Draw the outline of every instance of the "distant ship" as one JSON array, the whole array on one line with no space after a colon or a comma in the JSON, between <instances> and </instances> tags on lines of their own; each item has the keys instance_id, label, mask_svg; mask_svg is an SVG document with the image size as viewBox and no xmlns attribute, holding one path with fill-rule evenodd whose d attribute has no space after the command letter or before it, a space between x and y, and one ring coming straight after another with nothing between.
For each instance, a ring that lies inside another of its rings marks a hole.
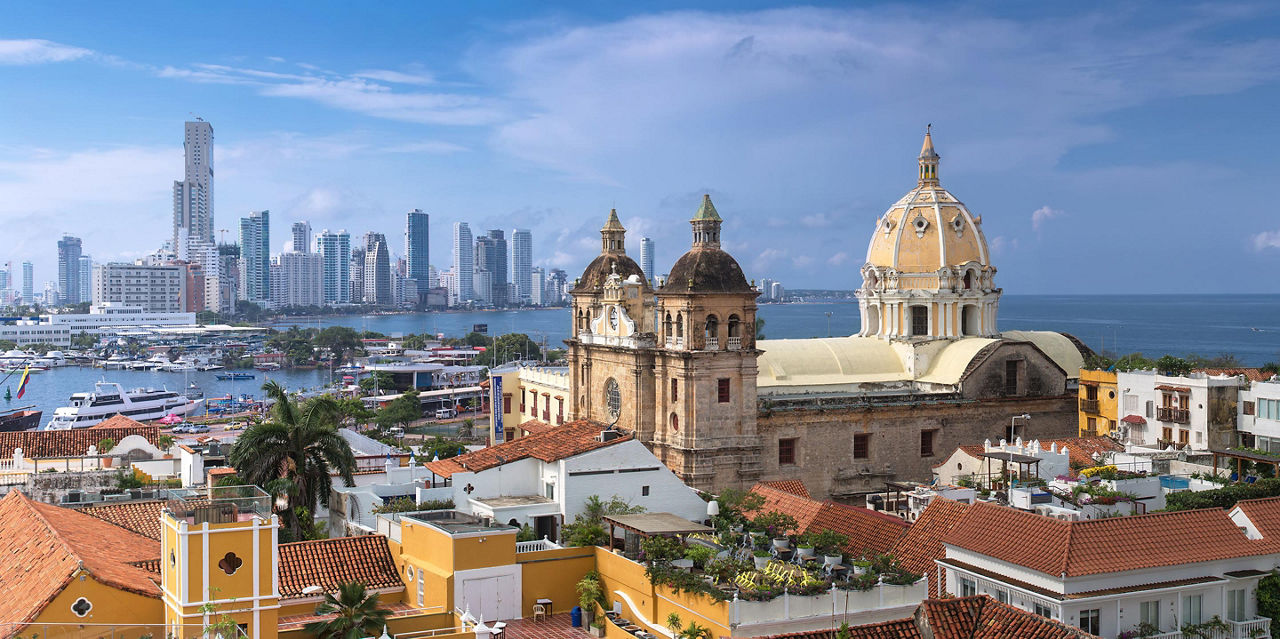
<instances>
[{"instance_id":1,"label":"distant ship","mask_svg":"<svg viewBox=\"0 0 1280 639\"><path fill-rule=\"evenodd\" d=\"M223 381L230 380L250 380L255 379L255 375L251 373L234 372L232 373L215 374L216 378Z\"/></svg>"},{"instance_id":2,"label":"distant ship","mask_svg":"<svg viewBox=\"0 0 1280 639\"><path fill-rule=\"evenodd\" d=\"M26 410L35 407L31 405L22 408L0 411L0 432L31 430L39 427L42 411L36 410Z\"/></svg>"},{"instance_id":3,"label":"distant ship","mask_svg":"<svg viewBox=\"0 0 1280 639\"><path fill-rule=\"evenodd\" d=\"M46 430L66 430L93 426L116 414L121 414L139 421L158 419L170 414L182 416L195 409L196 404L183 395L173 391L150 389L136 389L126 392L120 384L111 382L96 382L92 393L74 393L70 399L70 406L57 408Z\"/></svg>"}]
</instances>

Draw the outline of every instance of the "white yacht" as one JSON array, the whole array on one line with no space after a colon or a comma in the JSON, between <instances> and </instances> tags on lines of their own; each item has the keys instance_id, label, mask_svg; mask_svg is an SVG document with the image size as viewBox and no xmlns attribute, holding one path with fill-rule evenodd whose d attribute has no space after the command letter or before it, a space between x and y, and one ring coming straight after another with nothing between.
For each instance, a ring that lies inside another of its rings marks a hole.
<instances>
[{"instance_id":1,"label":"white yacht","mask_svg":"<svg viewBox=\"0 0 1280 639\"><path fill-rule=\"evenodd\" d=\"M69 406L57 408L46 430L66 430L76 428L85 428L95 425L116 414L122 414L138 421L158 419L169 414L183 416L196 408L196 403L180 393L159 389L134 389L126 392L119 383L101 381L96 383L92 393L76 393L71 396Z\"/></svg>"}]
</instances>

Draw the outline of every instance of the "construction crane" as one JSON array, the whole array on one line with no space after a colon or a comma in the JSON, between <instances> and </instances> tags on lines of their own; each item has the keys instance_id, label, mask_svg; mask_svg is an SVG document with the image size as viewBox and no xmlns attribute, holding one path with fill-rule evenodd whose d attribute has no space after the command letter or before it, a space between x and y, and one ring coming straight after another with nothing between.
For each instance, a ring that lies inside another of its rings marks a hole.
<instances>
[{"instance_id":1,"label":"construction crane","mask_svg":"<svg viewBox=\"0 0 1280 639\"><path fill-rule=\"evenodd\" d=\"M218 229L218 231L221 235L219 244L225 244L226 242L225 238L225 234L229 232L229 229Z\"/></svg>"}]
</instances>

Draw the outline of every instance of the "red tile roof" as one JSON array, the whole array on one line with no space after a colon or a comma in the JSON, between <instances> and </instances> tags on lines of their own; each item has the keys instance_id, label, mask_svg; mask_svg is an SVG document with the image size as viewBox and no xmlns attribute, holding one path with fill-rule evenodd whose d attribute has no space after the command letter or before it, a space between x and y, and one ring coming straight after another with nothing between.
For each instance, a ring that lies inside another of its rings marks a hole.
<instances>
[{"instance_id":1,"label":"red tile roof","mask_svg":"<svg viewBox=\"0 0 1280 639\"><path fill-rule=\"evenodd\" d=\"M864 625L850 626L848 635L848 639L919 639L922 635L913 618L900 619ZM767 639L836 639L838 631L837 629L806 631L768 636Z\"/></svg>"},{"instance_id":2,"label":"red tile roof","mask_svg":"<svg viewBox=\"0 0 1280 639\"><path fill-rule=\"evenodd\" d=\"M1072 522L1063 521L1010 508L979 502L970 507L964 518L941 540L945 543L1054 576L1072 577L1275 553L1280 547L1280 540L1249 540L1229 518L1226 511L1215 509L1192 510ZM1253 512L1280 518L1280 499L1272 500L1254 500Z\"/></svg>"},{"instance_id":3,"label":"red tile roof","mask_svg":"<svg viewBox=\"0 0 1280 639\"><path fill-rule=\"evenodd\" d=\"M768 481L758 482L762 485L777 489L782 491L808 499L812 496L801 480L776 480L774 481Z\"/></svg>"},{"instance_id":4,"label":"red tile roof","mask_svg":"<svg viewBox=\"0 0 1280 639\"><path fill-rule=\"evenodd\" d=\"M158 543L73 510L33 501L15 489L0 500L0 555L7 559L0 563L0 579L5 595L0 598L0 618L8 622L25 622L36 618L48 603L62 591L82 567L97 581L114 588L152 597L160 597L160 590L150 572L132 563L156 559L161 551ZM0 630L0 636L10 636L22 629L10 625L7 630Z\"/></svg>"},{"instance_id":5,"label":"red tile roof","mask_svg":"<svg viewBox=\"0 0 1280 639\"><path fill-rule=\"evenodd\" d=\"M1089 436L1058 439L1052 440L1040 440L1040 445L1043 450L1050 450L1055 443L1058 450L1068 448L1069 458L1069 463L1078 467L1087 467L1096 465L1095 457L1108 452L1120 452L1124 451L1124 446L1115 440L1104 436ZM984 447L980 445L961 445L956 448L974 458L979 458L984 452ZM947 465L955 451L943 461L931 467L938 468Z\"/></svg>"},{"instance_id":6,"label":"red tile roof","mask_svg":"<svg viewBox=\"0 0 1280 639\"><path fill-rule=\"evenodd\" d=\"M938 571L934 560L945 557L945 551L942 540L965 515L970 507L966 504L943 498L934 498L901 538L893 546L892 553L903 568L913 573L922 574L928 577L929 597L937 597L940 593Z\"/></svg>"},{"instance_id":7,"label":"red tile roof","mask_svg":"<svg viewBox=\"0 0 1280 639\"><path fill-rule=\"evenodd\" d=\"M1244 376L1250 381L1265 381L1270 379L1272 375L1263 371L1259 368L1233 367L1235 368L1203 368L1195 369L1194 372L1203 373L1212 376Z\"/></svg>"},{"instance_id":8,"label":"red tile roof","mask_svg":"<svg viewBox=\"0 0 1280 639\"><path fill-rule=\"evenodd\" d=\"M553 425L537 420L528 420L518 425L517 427L529 434L538 434L557 428Z\"/></svg>"},{"instance_id":9,"label":"red tile roof","mask_svg":"<svg viewBox=\"0 0 1280 639\"><path fill-rule=\"evenodd\" d=\"M971 597L924 600L917 609L915 617L871 624L849 627L849 639L916 639L922 637L938 639L1096 639L1095 635L999 602L985 595ZM800 632L771 636L767 639L835 639L837 629Z\"/></svg>"},{"instance_id":10,"label":"red tile roof","mask_svg":"<svg viewBox=\"0 0 1280 639\"><path fill-rule=\"evenodd\" d=\"M93 505L80 508L79 511L156 541L160 541L161 533L160 514L166 503L165 501L152 500Z\"/></svg>"},{"instance_id":11,"label":"red tile roof","mask_svg":"<svg viewBox=\"0 0 1280 639\"><path fill-rule=\"evenodd\" d=\"M853 554L883 553L888 552L907 527L907 523L896 517L863 508L845 505L830 501L819 501L797 495L763 483L757 483L750 491L762 496L764 503L761 508L748 516L774 511L790 515L797 520L799 535L828 529L848 536L850 541L846 548Z\"/></svg>"},{"instance_id":12,"label":"red tile roof","mask_svg":"<svg viewBox=\"0 0 1280 639\"><path fill-rule=\"evenodd\" d=\"M133 424L119 427L43 431L20 431L0 432L0 459L12 459L15 448L22 448L25 458L45 458L76 457L86 455L90 446L96 446L103 438L109 438L117 442L130 435L140 435L153 445L160 434L160 426L143 425L125 417L116 416Z\"/></svg>"},{"instance_id":13,"label":"red tile roof","mask_svg":"<svg viewBox=\"0 0 1280 639\"><path fill-rule=\"evenodd\" d=\"M385 537L378 534L289 543L279 545L279 588L282 599L305 597L302 590L313 585L322 587L325 592L335 592L341 583L356 581L364 583L367 589L404 588Z\"/></svg>"},{"instance_id":14,"label":"red tile roof","mask_svg":"<svg viewBox=\"0 0 1280 639\"><path fill-rule=\"evenodd\" d=\"M1280 497L1271 498L1255 499L1239 501L1236 505L1257 528L1264 538L1272 538L1280 546Z\"/></svg>"},{"instance_id":15,"label":"red tile roof","mask_svg":"<svg viewBox=\"0 0 1280 639\"><path fill-rule=\"evenodd\" d=\"M578 420L544 432L533 434L500 444L447 459L429 462L426 467L439 476L449 477L458 472L474 472L496 467L502 463L508 463L527 458L533 458L548 462L556 461L607 446L630 440L632 436L628 435L606 442L601 442L596 439L605 426L585 420ZM498 457L503 457L504 462L499 462Z\"/></svg>"}]
</instances>

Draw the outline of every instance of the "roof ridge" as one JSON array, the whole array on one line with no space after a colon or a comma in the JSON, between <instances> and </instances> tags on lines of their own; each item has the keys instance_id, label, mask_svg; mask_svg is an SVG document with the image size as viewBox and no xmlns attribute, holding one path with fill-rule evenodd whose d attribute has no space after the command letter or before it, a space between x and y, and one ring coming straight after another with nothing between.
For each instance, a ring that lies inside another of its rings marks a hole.
<instances>
[{"instance_id":1,"label":"roof ridge","mask_svg":"<svg viewBox=\"0 0 1280 639\"><path fill-rule=\"evenodd\" d=\"M37 502L31 499L18 489L14 489L11 494L16 493L19 500L25 508L35 515L44 526L58 542L67 553L70 556L76 559L81 569L86 569L84 559L59 532L56 526L35 506Z\"/></svg>"}]
</instances>

